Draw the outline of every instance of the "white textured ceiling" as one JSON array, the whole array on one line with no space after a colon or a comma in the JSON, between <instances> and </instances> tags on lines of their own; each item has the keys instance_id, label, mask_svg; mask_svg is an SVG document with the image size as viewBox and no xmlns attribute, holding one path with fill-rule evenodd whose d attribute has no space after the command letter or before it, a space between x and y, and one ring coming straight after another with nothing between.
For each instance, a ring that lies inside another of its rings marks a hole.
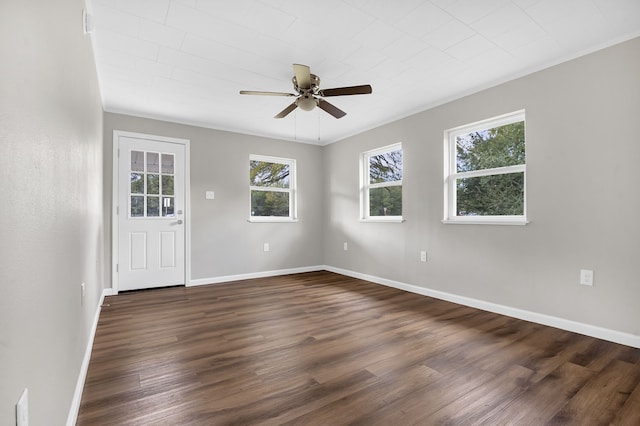
<instances>
[{"instance_id":1,"label":"white textured ceiling","mask_svg":"<svg viewBox=\"0 0 640 426\"><path fill-rule=\"evenodd\" d=\"M250 134L311 143L326 144L493 85L640 35L640 0L207 0L87 0L95 27L94 45L104 110ZM371 83L374 93L366 95L334 97L327 99L348 114L337 120L318 108L307 113L298 109L282 120L272 117L291 103L293 98L239 95L240 90L292 92L293 63L307 64L321 79L321 89Z\"/></svg>"}]
</instances>

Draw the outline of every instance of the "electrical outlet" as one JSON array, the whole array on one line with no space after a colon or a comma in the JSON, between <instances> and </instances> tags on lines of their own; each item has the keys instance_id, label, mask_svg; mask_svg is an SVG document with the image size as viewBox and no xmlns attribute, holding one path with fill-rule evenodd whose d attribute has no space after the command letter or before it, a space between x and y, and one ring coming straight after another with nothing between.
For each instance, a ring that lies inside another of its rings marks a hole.
<instances>
[{"instance_id":1,"label":"electrical outlet","mask_svg":"<svg viewBox=\"0 0 640 426\"><path fill-rule=\"evenodd\" d=\"M20 397L16 405L16 426L28 426L29 421L28 410L28 390L29 389L25 388Z\"/></svg>"},{"instance_id":2,"label":"electrical outlet","mask_svg":"<svg viewBox=\"0 0 640 426\"><path fill-rule=\"evenodd\" d=\"M423 262L427 262L427 252L423 250L424 251L420 251L420 261Z\"/></svg>"},{"instance_id":3,"label":"electrical outlet","mask_svg":"<svg viewBox=\"0 0 640 426\"><path fill-rule=\"evenodd\" d=\"M213 200L215 199L215 195L214 191L206 191L205 194L205 198L208 200Z\"/></svg>"},{"instance_id":4,"label":"electrical outlet","mask_svg":"<svg viewBox=\"0 0 640 426\"><path fill-rule=\"evenodd\" d=\"M343 244L343 250L346 251L348 250L348 244L349 243L345 242Z\"/></svg>"},{"instance_id":5,"label":"electrical outlet","mask_svg":"<svg viewBox=\"0 0 640 426\"><path fill-rule=\"evenodd\" d=\"M581 269L580 272L580 284L583 285L589 286L593 286L594 280L594 274L593 270L589 270Z\"/></svg>"},{"instance_id":6,"label":"electrical outlet","mask_svg":"<svg viewBox=\"0 0 640 426\"><path fill-rule=\"evenodd\" d=\"M269 250L269 243L264 243L263 246L263 250L264 252L268 252Z\"/></svg>"}]
</instances>

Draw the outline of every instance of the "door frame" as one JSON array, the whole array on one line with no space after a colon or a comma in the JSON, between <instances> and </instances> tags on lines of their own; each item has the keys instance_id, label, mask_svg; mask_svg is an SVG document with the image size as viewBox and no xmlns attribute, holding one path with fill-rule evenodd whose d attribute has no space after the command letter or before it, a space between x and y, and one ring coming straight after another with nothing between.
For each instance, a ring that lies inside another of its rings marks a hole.
<instances>
[{"instance_id":1,"label":"door frame","mask_svg":"<svg viewBox=\"0 0 640 426\"><path fill-rule=\"evenodd\" d=\"M119 290L119 277L118 264L119 254L118 250L119 244L119 219L118 214L119 186L118 182L119 166L119 137L127 137L152 141L174 143L184 145L185 149L185 166L184 170L185 176L184 182L185 182L184 206L185 212L184 218L185 222L185 235L184 278L185 286L188 286L190 281L190 262L191 254L190 250L191 222L190 183L190 140L170 137L159 136L125 131L113 130L112 177L111 181L112 187L111 212L111 249L112 264L111 275L111 285L113 294L117 294Z\"/></svg>"}]
</instances>

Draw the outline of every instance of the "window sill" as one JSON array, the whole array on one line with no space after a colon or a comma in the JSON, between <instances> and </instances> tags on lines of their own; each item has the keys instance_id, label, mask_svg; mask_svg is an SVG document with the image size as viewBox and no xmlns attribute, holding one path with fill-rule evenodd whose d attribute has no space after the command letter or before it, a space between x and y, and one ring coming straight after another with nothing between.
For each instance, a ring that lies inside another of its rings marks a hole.
<instances>
[{"instance_id":1,"label":"window sill","mask_svg":"<svg viewBox=\"0 0 640 426\"><path fill-rule=\"evenodd\" d=\"M473 225L496 225L519 226L523 226L528 224L530 222L525 218L497 218L499 217L483 218L476 217L472 218L462 218L446 219L442 220L442 224L450 224Z\"/></svg>"},{"instance_id":2,"label":"window sill","mask_svg":"<svg viewBox=\"0 0 640 426\"><path fill-rule=\"evenodd\" d=\"M383 217L361 218L360 217L359 222L370 223L401 223L405 221L403 217L399 216L401 217L391 217L387 218Z\"/></svg>"},{"instance_id":3,"label":"window sill","mask_svg":"<svg viewBox=\"0 0 640 426\"><path fill-rule=\"evenodd\" d=\"M296 219L276 217L250 217L247 221L247 222L254 223L294 223L299 221Z\"/></svg>"}]
</instances>

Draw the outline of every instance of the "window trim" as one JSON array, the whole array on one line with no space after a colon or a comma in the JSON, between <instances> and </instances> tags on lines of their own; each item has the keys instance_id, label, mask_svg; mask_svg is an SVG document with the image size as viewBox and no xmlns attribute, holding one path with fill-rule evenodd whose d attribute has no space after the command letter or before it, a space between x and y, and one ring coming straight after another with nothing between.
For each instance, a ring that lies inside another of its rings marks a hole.
<instances>
[{"instance_id":1,"label":"window trim","mask_svg":"<svg viewBox=\"0 0 640 426\"><path fill-rule=\"evenodd\" d=\"M477 224L500 225L525 225L529 223L527 216L527 184L526 159L525 164L464 172L456 172L456 136L476 131L489 129L519 122L525 122L525 133L526 131L525 109L449 129L444 132L444 217L441 223L448 224ZM486 176L492 176L513 173L523 173L524 180L523 209L523 215L461 216L456 215L456 183L458 179Z\"/></svg>"},{"instance_id":2,"label":"window trim","mask_svg":"<svg viewBox=\"0 0 640 426\"><path fill-rule=\"evenodd\" d=\"M402 142L398 142L393 144L367 151L360 153L360 160L360 222L375 222L398 223L404 222L403 215L385 216L369 216L369 190L383 187L396 186L403 187L403 180L390 182L384 182L369 184L369 161L370 157L381 154L398 150L401 150L403 155L403 179L404 177L404 151L402 147Z\"/></svg>"},{"instance_id":3,"label":"window trim","mask_svg":"<svg viewBox=\"0 0 640 426\"><path fill-rule=\"evenodd\" d=\"M288 158L260 155L250 154L248 166L250 174L251 161L255 161L272 163L285 164L289 165L290 170L289 181L289 188L265 187L255 186L249 185L249 217L248 222L257 223L273 223L294 222L298 222L297 213L297 179L296 160ZM289 193L289 216L251 216L251 194L253 190L268 192L282 192Z\"/></svg>"}]
</instances>

